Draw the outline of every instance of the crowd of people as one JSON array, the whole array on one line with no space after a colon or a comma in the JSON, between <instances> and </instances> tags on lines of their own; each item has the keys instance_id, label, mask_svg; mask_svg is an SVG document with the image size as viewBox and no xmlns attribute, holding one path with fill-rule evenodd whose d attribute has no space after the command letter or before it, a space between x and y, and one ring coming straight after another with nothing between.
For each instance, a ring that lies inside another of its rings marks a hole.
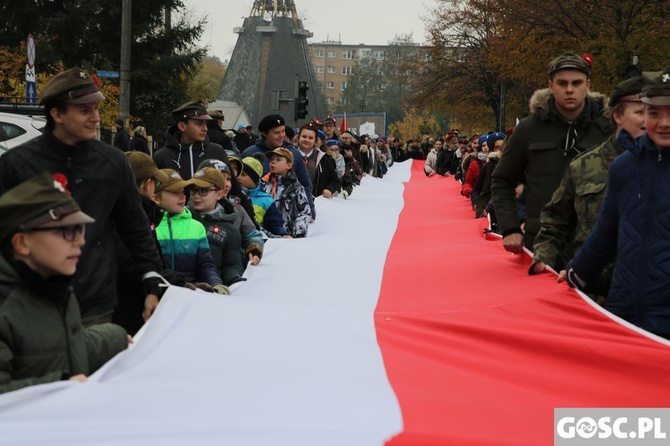
<instances>
[{"instance_id":1,"label":"crowd of people","mask_svg":"<svg viewBox=\"0 0 670 446\"><path fill-rule=\"evenodd\" d=\"M476 218L489 217L491 224L489 230L501 235L504 248L515 255L527 251L533 258L528 274L541 274L551 269L558 273L558 281L580 289L600 305L625 320L658 336L670 338L670 265L665 254L670 226L668 197L670 178L665 172L670 162L670 69L635 76L620 82L608 96L590 91L592 61L590 57L567 53L550 62L548 68L548 87L534 92L529 105L530 115L504 133L495 132L468 137L455 130L436 140L428 136L409 142L405 156L426 160L424 170L427 176L452 176L461 183L461 194L471 202Z\"/></svg>"},{"instance_id":2,"label":"crowd of people","mask_svg":"<svg viewBox=\"0 0 670 446\"><path fill-rule=\"evenodd\" d=\"M258 124L259 136L243 123L235 130L223 130L224 114L197 100L176 107L164 146L151 154L137 137L146 139L146 129L136 128L132 139L120 123L116 148L96 140L99 103L105 98L85 70L74 68L55 76L39 96L48 121L43 135L0 157L0 212L4 214L0 227L0 393L39 383L66 379L81 380L132 341L131 336L153 315L167 284L228 295L232 285L245 281L244 271L262 262L265 243L272 238L304 238L319 215L315 198L347 200L365 175L381 179L396 162L423 160L426 177L453 177L477 218L490 218L490 230L501 234L505 250L518 254L526 248L534 257L528 274L542 274L550 268L560 272L559 280L581 289L615 314L659 336L670 337L670 312L668 302L670 263L666 259L670 179L670 82L669 70L623 80L608 97L590 91L591 60L567 53L549 63L547 88L536 91L530 102L530 116L505 132L466 135L455 129L436 139L429 135L404 141L343 131L337 134L335 118L315 119L292 130L280 115L267 115Z\"/></svg>"},{"instance_id":3,"label":"crowd of people","mask_svg":"<svg viewBox=\"0 0 670 446\"><path fill-rule=\"evenodd\" d=\"M143 127L137 127L131 136L120 119L115 122L117 130L112 147L96 139L100 118L97 107L105 98L87 71L75 67L54 77L41 92L47 123L43 135L0 157L0 211L5 217L0 224L0 393L63 379L81 381L133 341L132 337L152 315L169 284L217 294L231 294L231 286L246 280L244 271L261 263L267 239L305 237L318 214L314 198L348 199L365 174L381 178L394 161L384 138L354 137L353 133L335 134L335 119L313 120L296 129L288 128L280 115L266 115L258 124L260 135L256 136L251 126L239 125L237 130L224 130L222 111L209 109L200 101L188 102L174 109L164 146L151 154Z\"/></svg>"}]
</instances>

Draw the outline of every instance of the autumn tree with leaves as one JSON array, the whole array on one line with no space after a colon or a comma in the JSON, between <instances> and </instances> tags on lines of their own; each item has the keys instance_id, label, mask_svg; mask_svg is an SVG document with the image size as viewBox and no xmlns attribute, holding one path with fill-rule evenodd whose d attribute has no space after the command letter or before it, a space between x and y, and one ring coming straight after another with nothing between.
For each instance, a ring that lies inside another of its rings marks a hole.
<instances>
[{"instance_id":1,"label":"autumn tree with leaves","mask_svg":"<svg viewBox=\"0 0 670 446\"><path fill-rule=\"evenodd\" d=\"M549 3L532 0L436 0L436 6L426 21L429 35L429 61L423 62L415 78L413 104L452 113L471 127L504 129L514 124L515 118L528 115L528 101L534 91L547 86L547 68L550 61L564 52L589 53L594 57L592 90L608 93L618 83L625 79L623 70L637 54L644 70L658 70L668 65L670 23L666 19L667 2L657 0L570 0Z\"/></svg>"}]
</instances>

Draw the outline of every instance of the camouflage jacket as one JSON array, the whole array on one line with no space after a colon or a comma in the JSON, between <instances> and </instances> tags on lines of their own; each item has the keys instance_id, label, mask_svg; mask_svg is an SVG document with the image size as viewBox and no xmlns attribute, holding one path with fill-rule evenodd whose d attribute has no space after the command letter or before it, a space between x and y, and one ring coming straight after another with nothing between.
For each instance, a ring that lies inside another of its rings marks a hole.
<instances>
[{"instance_id":1,"label":"camouflage jacket","mask_svg":"<svg viewBox=\"0 0 670 446\"><path fill-rule=\"evenodd\" d=\"M570 164L559 186L553 194L551 199L542 209L540 217L540 230L535 239L533 263L543 262L557 270L563 269L565 264L570 260L581 246L595 224L601 204L605 197L610 164L619 154L623 153L623 149L615 143L613 136L600 145L576 157Z\"/></svg>"}]
</instances>

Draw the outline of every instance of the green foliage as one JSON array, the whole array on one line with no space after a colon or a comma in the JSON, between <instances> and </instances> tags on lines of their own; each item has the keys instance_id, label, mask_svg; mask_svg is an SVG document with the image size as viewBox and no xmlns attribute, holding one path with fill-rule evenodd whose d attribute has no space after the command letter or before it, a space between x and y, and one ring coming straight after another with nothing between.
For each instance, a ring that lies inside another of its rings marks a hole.
<instances>
[{"instance_id":1,"label":"green foliage","mask_svg":"<svg viewBox=\"0 0 670 446\"><path fill-rule=\"evenodd\" d=\"M205 57L197 68L195 74L188 85L188 95L190 98L201 99L206 102L212 102L217 99L225 73L226 69L220 60L216 57Z\"/></svg>"}]
</instances>

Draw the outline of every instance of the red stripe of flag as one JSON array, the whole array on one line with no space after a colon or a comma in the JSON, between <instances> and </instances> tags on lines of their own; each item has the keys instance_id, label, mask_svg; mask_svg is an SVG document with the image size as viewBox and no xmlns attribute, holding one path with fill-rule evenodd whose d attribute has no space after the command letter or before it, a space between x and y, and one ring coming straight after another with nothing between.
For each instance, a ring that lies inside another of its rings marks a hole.
<instances>
[{"instance_id":1,"label":"red stripe of flag","mask_svg":"<svg viewBox=\"0 0 670 446\"><path fill-rule=\"evenodd\" d=\"M380 297L375 314L376 329L388 376L402 408L404 431L388 442L392 445L500 444L521 445L554 444L553 410L562 407L667 407L670 402L670 347L646 337L620 324L588 304L551 274L528 277L529 258L505 253L499 240L487 241L481 236L481 225L475 220L468 200L459 194L459 185L451 178L425 177L421 161L414 161L412 177L404 192L405 205L386 262Z\"/></svg>"}]
</instances>

